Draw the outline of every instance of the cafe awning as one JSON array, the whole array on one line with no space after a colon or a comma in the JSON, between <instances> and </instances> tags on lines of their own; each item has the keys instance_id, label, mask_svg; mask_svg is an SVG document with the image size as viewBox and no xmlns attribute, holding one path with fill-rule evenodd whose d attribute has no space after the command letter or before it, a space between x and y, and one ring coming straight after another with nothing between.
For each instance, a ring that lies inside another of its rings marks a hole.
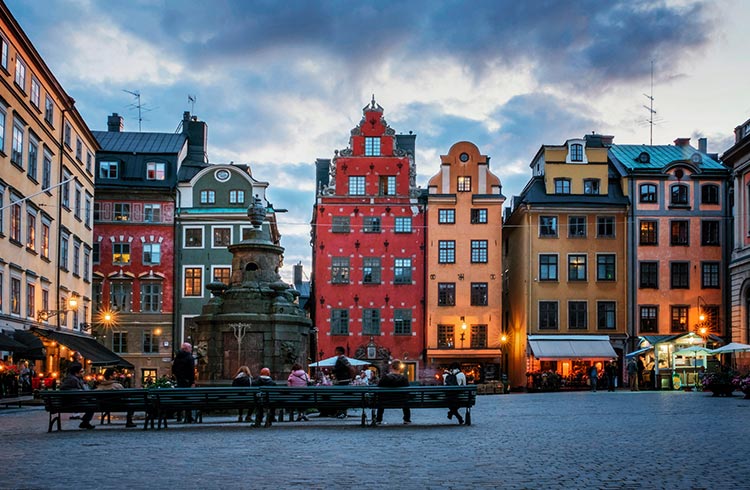
<instances>
[{"instance_id":1,"label":"cafe awning","mask_svg":"<svg viewBox=\"0 0 750 490\"><path fill-rule=\"evenodd\" d=\"M26 346L23 344L0 332L0 350L7 351L21 351L26 350Z\"/></svg>"},{"instance_id":2,"label":"cafe awning","mask_svg":"<svg viewBox=\"0 0 750 490\"><path fill-rule=\"evenodd\" d=\"M616 358L617 354L612 347L608 336L563 335L553 336L538 335L528 337L528 343L535 358L539 360L574 359L609 359Z\"/></svg>"},{"instance_id":3,"label":"cafe awning","mask_svg":"<svg viewBox=\"0 0 750 490\"><path fill-rule=\"evenodd\" d=\"M653 345L628 353L625 357L628 358L639 356L654 349Z\"/></svg>"},{"instance_id":4,"label":"cafe awning","mask_svg":"<svg viewBox=\"0 0 750 490\"><path fill-rule=\"evenodd\" d=\"M34 327L33 330L38 334L63 345L72 350L77 351L94 366L115 366L133 369L134 367L131 363L123 359L100 343L92 337L70 332L71 333L54 330L48 330Z\"/></svg>"},{"instance_id":5,"label":"cafe awning","mask_svg":"<svg viewBox=\"0 0 750 490\"><path fill-rule=\"evenodd\" d=\"M26 347L22 350L14 351L15 359L40 360L44 360L46 356L44 346L40 339L30 331L26 330L15 330L13 333L13 339Z\"/></svg>"}]
</instances>

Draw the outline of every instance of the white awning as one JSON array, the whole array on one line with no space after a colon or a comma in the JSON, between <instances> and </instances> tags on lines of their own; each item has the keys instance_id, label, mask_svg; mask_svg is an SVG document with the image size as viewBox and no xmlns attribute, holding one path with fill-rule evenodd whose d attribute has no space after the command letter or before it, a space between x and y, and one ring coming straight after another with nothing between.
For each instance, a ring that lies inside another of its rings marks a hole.
<instances>
[{"instance_id":1,"label":"white awning","mask_svg":"<svg viewBox=\"0 0 750 490\"><path fill-rule=\"evenodd\" d=\"M553 336L550 335L546 336L528 336L529 345L535 358L539 360L558 359L609 359L616 358L617 354L612 347L608 336L601 336L567 335Z\"/></svg>"}]
</instances>

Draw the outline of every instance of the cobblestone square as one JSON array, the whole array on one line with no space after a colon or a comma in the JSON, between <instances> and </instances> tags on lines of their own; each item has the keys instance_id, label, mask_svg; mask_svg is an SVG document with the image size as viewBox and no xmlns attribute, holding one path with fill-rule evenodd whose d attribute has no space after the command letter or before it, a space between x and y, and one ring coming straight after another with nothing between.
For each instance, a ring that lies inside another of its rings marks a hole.
<instances>
[{"instance_id":1,"label":"cobblestone square","mask_svg":"<svg viewBox=\"0 0 750 490\"><path fill-rule=\"evenodd\" d=\"M347 420L311 418L310 422L279 422L271 428L254 428L230 415L206 417L203 425L171 424L169 430L124 429L124 418L113 419L111 426L99 426L93 431L78 430L76 421L64 419L62 432L47 433L47 413L40 407L0 410L0 431L6 444L0 456L0 488L275 488L438 488L442 489L487 488L535 489L606 488L690 489L747 488L750 472L746 456L750 431L750 401L740 398L713 398L707 393L618 391L480 396L472 413L473 425L467 428L448 420L444 410L413 410L413 425L402 426L400 410L385 411L385 426L360 428L359 413L351 409Z\"/></svg>"}]
</instances>

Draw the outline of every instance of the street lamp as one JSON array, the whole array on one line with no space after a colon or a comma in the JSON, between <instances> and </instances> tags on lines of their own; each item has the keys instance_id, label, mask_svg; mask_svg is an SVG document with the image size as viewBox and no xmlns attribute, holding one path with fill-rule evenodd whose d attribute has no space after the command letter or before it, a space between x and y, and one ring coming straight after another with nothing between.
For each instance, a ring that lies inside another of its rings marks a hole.
<instances>
[{"instance_id":1,"label":"street lamp","mask_svg":"<svg viewBox=\"0 0 750 490\"><path fill-rule=\"evenodd\" d=\"M77 310L78 305L78 301L76 296L71 296L68 300L66 306L68 307L58 310L38 310L37 315L37 321L41 322L43 321L47 321L48 319L57 315L64 314L68 311Z\"/></svg>"},{"instance_id":2,"label":"street lamp","mask_svg":"<svg viewBox=\"0 0 750 490\"><path fill-rule=\"evenodd\" d=\"M465 333L467 329L467 325L465 321L465 317L461 315L460 319L461 323L461 329L462 329L460 338L461 342L461 348L463 349L464 347Z\"/></svg>"}]
</instances>

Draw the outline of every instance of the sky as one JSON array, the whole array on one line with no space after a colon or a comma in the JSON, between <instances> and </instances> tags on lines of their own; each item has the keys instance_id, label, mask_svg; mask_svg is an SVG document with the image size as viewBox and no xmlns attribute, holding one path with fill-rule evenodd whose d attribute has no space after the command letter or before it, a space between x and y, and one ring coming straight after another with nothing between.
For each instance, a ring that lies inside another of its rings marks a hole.
<instances>
[{"instance_id":1,"label":"sky","mask_svg":"<svg viewBox=\"0 0 750 490\"><path fill-rule=\"evenodd\" d=\"M648 93L654 96L653 144L671 144L677 137L708 137L708 151L721 154L733 144L733 129L750 117L746 86L750 75L745 27L750 17L750 3L742 0L693 1L595 0L354 1L148 0L5 0L9 8L69 95L92 130L106 130L107 115L116 112L125 117L125 131L138 131L138 113L132 91L141 93L142 131L175 132L186 109L208 124L208 154L210 163L248 163L256 179L270 182L267 197L276 208L289 210L277 216L286 258L281 278L291 283L291 266L301 261L307 274L311 273L310 223L315 196L315 158L333 158L334 150L348 148L350 130L357 125L373 94L396 133L416 133L417 184L423 187L439 169L440 158L456 141L470 141L491 158L491 170L500 178L507 200L520 192L531 176L529 162L542 144L558 144L591 132L614 135L616 144L649 144Z\"/></svg>"}]
</instances>

